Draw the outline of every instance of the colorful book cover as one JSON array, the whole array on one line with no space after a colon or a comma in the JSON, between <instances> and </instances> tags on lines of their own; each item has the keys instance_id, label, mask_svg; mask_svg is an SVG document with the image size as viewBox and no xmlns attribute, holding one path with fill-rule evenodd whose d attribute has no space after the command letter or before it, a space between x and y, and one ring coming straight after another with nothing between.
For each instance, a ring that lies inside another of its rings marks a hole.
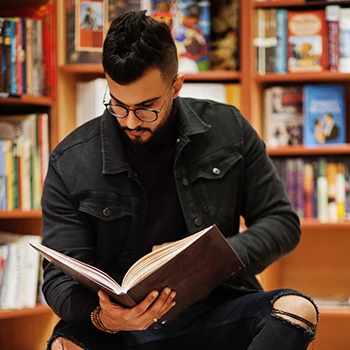
<instances>
[{"instance_id":1,"label":"colorful book cover","mask_svg":"<svg viewBox=\"0 0 350 350\"><path fill-rule=\"evenodd\" d=\"M299 145L303 143L303 116L302 111L303 95L302 88L297 86L274 86L264 90L264 140L269 147L286 146Z\"/></svg>"},{"instance_id":2,"label":"colorful book cover","mask_svg":"<svg viewBox=\"0 0 350 350\"><path fill-rule=\"evenodd\" d=\"M327 44L328 40L327 35L327 27L324 10L307 10L303 11L288 11L287 19L288 23L288 72L304 72L308 71L317 72L327 70Z\"/></svg>"},{"instance_id":3,"label":"colorful book cover","mask_svg":"<svg viewBox=\"0 0 350 350\"><path fill-rule=\"evenodd\" d=\"M240 0L223 0L219 1L211 1L211 23L210 46L210 70L239 70L239 29L240 23L239 19L240 15Z\"/></svg>"},{"instance_id":4,"label":"colorful book cover","mask_svg":"<svg viewBox=\"0 0 350 350\"><path fill-rule=\"evenodd\" d=\"M304 88L304 101L303 105L304 115L304 142L305 146L315 146L333 144L346 143L346 119L344 87L340 85L306 85Z\"/></svg>"},{"instance_id":5,"label":"colorful book cover","mask_svg":"<svg viewBox=\"0 0 350 350\"><path fill-rule=\"evenodd\" d=\"M194 1L190 0L180 0L173 3L172 11L174 26L173 26L175 40L179 55L179 71L185 73L196 73L200 71L206 71L210 69L209 45L210 45L210 2L205 0Z\"/></svg>"}]
</instances>

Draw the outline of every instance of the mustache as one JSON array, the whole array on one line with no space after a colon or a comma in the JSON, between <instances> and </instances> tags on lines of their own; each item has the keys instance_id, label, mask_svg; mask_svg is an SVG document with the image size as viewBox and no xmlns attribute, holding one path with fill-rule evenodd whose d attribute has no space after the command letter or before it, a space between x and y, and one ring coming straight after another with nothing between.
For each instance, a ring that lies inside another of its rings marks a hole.
<instances>
[{"instance_id":1,"label":"mustache","mask_svg":"<svg viewBox=\"0 0 350 350\"><path fill-rule=\"evenodd\" d=\"M151 129L142 127L138 127L134 129L131 129L125 126L120 128L125 131L137 131L135 132L142 131L146 131L151 132Z\"/></svg>"}]
</instances>

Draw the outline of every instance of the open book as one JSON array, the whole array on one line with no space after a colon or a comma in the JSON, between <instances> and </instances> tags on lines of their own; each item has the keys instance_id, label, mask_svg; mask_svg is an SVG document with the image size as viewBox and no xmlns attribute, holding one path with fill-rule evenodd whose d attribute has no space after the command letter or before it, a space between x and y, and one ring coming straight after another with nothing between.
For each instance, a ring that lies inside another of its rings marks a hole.
<instances>
[{"instance_id":1,"label":"open book","mask_svg":"<svg viewBox=\"0 0 350 350\"><path fill-rule=\"evenodd\" d=\"M124 277L120 285L106 273L92 266L65 255L40 244L31 244L31 246L50 262L55 265L74 280L95 292L102 290L118 303L126 307L133 307L143 300L153 289L159 291L168 286L177 293L175 298L176 304L160 321L166 321L184 310L189 306L207 296L210 292L242 269L244 265L217 227L214 225L178 241L173 242L146 255L132 265Z\"/></svg>"}]
</instances>

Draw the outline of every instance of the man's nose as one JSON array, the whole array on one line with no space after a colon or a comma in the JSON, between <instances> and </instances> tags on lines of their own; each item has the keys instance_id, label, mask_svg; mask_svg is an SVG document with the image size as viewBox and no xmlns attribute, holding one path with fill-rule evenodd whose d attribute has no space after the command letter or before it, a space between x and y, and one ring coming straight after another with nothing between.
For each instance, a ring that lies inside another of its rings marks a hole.
<instances>
[{"instance_id":1,"label":"man's nose","mask_svg":"<svg viewBox=\"0 0 350 350\"><path fill-rule=\"evenodd\" d=\"M126 126L130 129L132 130L137 128L138 127L142 124L142 121L136 117L135 112L133 110L129 110L129 113L127 117L126 118Z\"/></svg>"}]
</instances>

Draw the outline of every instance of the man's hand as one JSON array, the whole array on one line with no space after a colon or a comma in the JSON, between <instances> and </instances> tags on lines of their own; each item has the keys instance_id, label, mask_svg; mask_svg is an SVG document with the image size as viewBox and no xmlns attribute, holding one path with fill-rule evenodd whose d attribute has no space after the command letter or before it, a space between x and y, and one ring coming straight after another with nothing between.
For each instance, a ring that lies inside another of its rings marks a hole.
<instances>
[{"instance_id":1,"label":"man's hand","mask_svg":"<svg viewBox=\"0 0 350 350\"><path fill-rule=\"evenodd\" d=\"M99 291L98 293L100 300L101 311L100 312L100 318L104 326L109 329L117 331L145 330L153 323L155 319L159 319L171 309L176 304L173 300L177 294L169 288L165 288L160 294L158 291L153 291L139 304L132 308L125 308L110 301L109 297L104 291Z\"/></svg>"}]
</instances>

